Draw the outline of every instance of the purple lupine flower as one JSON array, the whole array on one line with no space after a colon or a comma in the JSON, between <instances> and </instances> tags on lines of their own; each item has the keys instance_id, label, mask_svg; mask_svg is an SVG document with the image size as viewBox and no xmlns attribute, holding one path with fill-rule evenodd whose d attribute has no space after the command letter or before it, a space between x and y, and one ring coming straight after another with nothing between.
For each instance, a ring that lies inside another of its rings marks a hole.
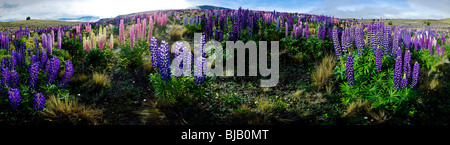
<instances>
[{"instance_id":1,"label":"purple lupine flower","mask_svg":"<svg viewBox=\"0 0 450 145\"><path fill-rule=\"evenodd\" d=\"M159 57L158 58L159 52L159 48L157 44L157 39L153 37L152 37L150 42L150 46L151 58L152 65L154 68L158 68L158 65L159 61L158 63Z\"/></svg>"},{"instance_id":2,"label":"purple lupine flower","mask_svg":"<svg viewBox=\"0 0 450 145\"><path fill-rule=\"evenodd\" d=\"M82 43L83 43L82 34L79 34L79 42Z\"/></svg>"},{"instance_id":3,"label":"purple lupine flower","mask_svg":"<svg viewBox=\"0 0 450 145\"><path fill-rule=\"evenodd\" d=\"M431 57L433 54L432 42L431 37L428 41L428 48L430 52Z\"/></svg>"},{"instance_id":4,"label":"purple lupine flower","mask_svg":"<svg viewBox=\"0 0 450 145\"><path fill-rule=\"evenodd\" d=\"M34 41L35 43L35 49L38 49L39 47L39 42L38 37L35 37Z\"/></svg>"},{"instance_id":5,"label":"purple lupine flower","mask_svg":"<svg viewBox=\"0 0 450 145\"><path fill-rule=\"evenodd\" d=\"M276 29L278 32L280 25L280 18L278 16L277 20Z\"/></svg>"},{"instance_id":6,"label":"purple lupine flower","mask_svg":"<svg viewBox=\"0 0 450 145\"><path fill-rule=\"evenodd\" d=\"M169 48L168 43L167 43L163 40L161 41L161 45L159 48L159 59L161 60L157 61L160 63L158 64L160 75L161 73L161 79L167 84L171 79L170 61L168 60L170 59L169 54Z\"/></svg>"},{"instance_id":7,"label":"purple lupine flower","mask_svg":"<svg viewBox=\"0 0 450 145\"><path fill-rule=\"evenodd\" d=\"M4 86L1 88L5 88L6 86L10 86L10 72L8 67L4 67L6 68L2 68L2 84L3 82L2 86Z\"/></svg>"},{"instance_id":8,"label":"purple lupine flower","mask_svg":"<svg viewBox=\"0 0 450 145\"><path fill-rule=\"evenodd\" d=\"M445 46L443 44L441 47L441 51L440 55L443 56L445 52Z\"/></svg>"},{"instance_id":9,"label":"purple lupine flower","mask_svg":"<svg viewBox=\"0 0 450 145\"><path fill-rule=\"evenodd\" d=\"M383 44L384 49L384 53L382 54L387 55L390 49L391 49L389 44L390 36L390 28L388 27L386 27L384 31Z\"/></svg>"},{"instance_id":10,"label":"purple lupine flower","mask_svg":"<svg viewBox=\"0 0 450 145\"><path fill-rule=\"evenodd\" d=\"M415 62L412 75L412 81L410 85L414 88L416 87L419 73L419 69L420 69L418 62Z\"/></svg>"},{"instance_id":11,"label":"purple lupine flower","mask_svg":"<svg viewBox=\"0 0 450 145\"><path fill-rule=\"evenodd\" d=\"M353 62L353 58L350 53L347 58L346 67L347 77L347 81L350 86L354 86L355 82L354 77Z\"/></svg>"},{"instance_id":12,"label":"purple lupine flower","mask_svg":"<svg viewBox=\"0 0 450 145\"><path fill-rule=\"evenodd\" d=\"M393 87L394 89L398 89L400 86L401 77L402 67L402 51L399 47L397 50L396 64L395 62L395 65L394 70Z\"/></svg>"},{"instance_id":13,"label":"purple lupine flower","mask_svg":"<svg viewBox=\"0 0 450 145\"><path fill-rule=\"evenodd\" d=\"M13 110L18 108L19 107L22 100L21 101L21 97L18 89L16 88L11 88L8 92L8 99L10 103L10 105Z\"/></svg>"},{"instance_id":14,"label":"purple lupine flower","mask_svg":"<svg viewBox=\"0 0 450 145\"><path fill-rule=\"evenodd\" d=\"M67 85L71 78L73 73L73 66L71 61L69 60L67 60L65 64L65 72L62 79L60 83L60 86L65 87Z\"/></svg>"},{"instance_id":15,"label":"purple lupine flower","mask_svg":"<svg viewBox=\"0 0 450 145\"><path fill-rule=\"evenodd\" d=\"M33 107L36 111L43 110L45 107L46 100L44 95L40 92L37 93L33 96L35 96L33 102L33 104L34 102Z\"/></svg>"},{"instance_id":16,"label":"purple lupine flower","mask_svg":"<svg viewBox=\"0 0 450 145\"><path fill-rule=\"evenodd\" d=\"M382 52L380 48L377 48L376 53L376 71L377 73L381 72L382 66Z\"/></svg>"},{"instance_id":17,"label":"purple lupine flower","mask_svg":"<svg viewBox=\"0 0 450 145\"><path fill-rule=\"evenodd\" d=\"M341 45L342 43L341 47L343 52L346 53L347 51L347 46L348 48L347 43L348 36L347 38L348 33L348 29L346 29L342 32L341 39Z\"/></svg>"},{"instance_id":18,"label":"purple lupine flower","mask_svg":"<svg viewBox=\"0 0 450 145\"><path fill-rule=\"evenodd\" d=\"M48 76L48 80L47 83L50 84L54 83L55 78L56 78L59 71L60 62L58 58L56 56L52 56L54 57L49 61L47 63L47 71L46 71Z\"/></svg>"},{"instance_id":19,"label":"purple lupine flower","mask_svg":"<svg viewBox=\"0 0 450 145\"><path fill-rule=\"evenodd\" d=\"M285 37L288 37L289 31L288 32L289 28L288 22L285 22Z\"/></svg>"},{"instance_id":20,"label":"purple lupine flower","mask_svg":"<svg viewBox=\"0 0 450 145\"><path fill-rule=\"evenodd\" d=\"M61 35L58 35L57 38L57 49L61 49Z\"/></svg>"},{"instance_id":21,"label":"purple lupine flower","mask_svg":"<svg viewBox=\"0 0 450 145\"><path fill-rule=\"evenodd\" d=\"M363 52L364 43L365 43L363 39L363 33L364 33L362 28L356 28L355 33L356 33L355 36L356 45L358 53L358 55L361 55Z\"/></svg>"},{"instance_id":22,"label":"purple lupine flower","mask_svg":"<svg viewBox=\"0 0 450 145\"><path fill-rule=\"evenodd\" d=\"M46 49L42 49L42 51L39 51L41 56L40 59L40 63L39 61L40 68L39 66L40 70L44 70L47 62L47 54L45 50Z\"/></svg>"},{"instance_id":23,"label":"purple lupine flower","mask_svg":"<svg viewBox=\"0 0 450 145\"><path fill-rule=\"evenodd\" d=\"M436 53L436 57L439 57L440 53L440 46L438 43L435 48Z\"/></svg>"},{"instance_id":24,"label":"purple lupine flower","mask_svg":"<svg viewBox=\"0 0 450 145\"><path fill-rule=\"evenodd\" d=\"M47 39L47 38L46 34L42 34L42 38L41 42L42 40L41 44L42 42L42 47L46 49L48 44Z\"/></svg>"},{"instance_id":25,"label":"purple lupine flower","mask_svg":"<svg viewBox=\"0 0 450 145\"><path fill-rule=\"evenodd\" d=\"M333 36L333 42L335 50L336 55L338 60L342 59L341 58L342 52L341 54L341 49L338 37L338 32L336 31L338 31L336 27L334 30L333 28L332 38Z\"/></svg>"},{"instance_id":26,"label":"purple lupine flower","mask_svg":"<svg viewBox=\"0 0 450 145\"><path fill-rule=\"evenodd\" d=\"M404 74L400 84L400 89L403 89L407 87L408 83L408 79L406 78L406 74Z\"/></svg>"},{"instance_id":27,"label":"purple lupine flower","mask_svg":"<svg viewBox=\"0 0 450 145\"><path fill-rule=\"evenodd\" d=\"M195 62L195 69L194 74L196 78L195 82L196 84L200 84L204 82L204 80L206 73L206 59L204 57L204 50L205 40L204 36L201 36L198 51L197 56Z\"/></svg>"},{"instance_id":28,"label":"purple lupine flower","mask_svg":"<svg viewBox=\"0 0 450 145\"><path fill-rule=\"evenodd\" d=\"M34 90L35 88L36 90L36 86L38 78L39 65L38 64L40 63L32 63L32 65L30 65L30 79L29 81L30 85L30 89Z\"/></svg>"},{"instance_id":29,"label":"purple lupine flower","mask_svg":"<svg viewBox=\"0 0 450 145\"><path fill-rule=\"evenodd\" d=\"M10 82L11 80L10 84L12 88L18 88L19 84L19 75L16 70L12 69L10 73L11 78Z\"/></svg>"},{"instance_id":30,"label":"purple lupine flower","mask_svg":"<svg viewBox=\"0 0 450 145\"><path fill-rule=\"evenodd\" d=\"M39 63L38 56L36 55L31 55L30 58L30 63L31 65L35 63Z\"/></svg>"},{"instance_id":31,"label":"purple lupine flower","mask_svg":"<svg viewBox=\"0 0 450 145\"><path fill-rule=\"evenodd\" d=\"M10 64L11 69L16 69L17 64L16 51L12 51L11 54L11 66Z\"/></svg>"},{"instance_id":32,"label":"purple lupine flower","mask_svg":"<svg viewBox=\"0 0 450 145\"><path fill-rule=\"evenodd\" d=\"M52 55L53 43L55 42L51 40L53 40L51 35L50 34L48 38L47 36L47 40L48 46L47 44L47 49L50 54L51 55Z\"/></svg>"},{"instance_id":33,"label":"purple lupine flower","mask_svg":"<svg viewBox=\"0 0 450 145\"><path fill-rule=\"evenodd\" d=\"M408 50L405 51L405 52L403 64L404 64L403 67L403 72L405 75L405 72L408 79L410 78L411 70L410 62L411 60L411 52Z\"/></svg>"}]
</instances>

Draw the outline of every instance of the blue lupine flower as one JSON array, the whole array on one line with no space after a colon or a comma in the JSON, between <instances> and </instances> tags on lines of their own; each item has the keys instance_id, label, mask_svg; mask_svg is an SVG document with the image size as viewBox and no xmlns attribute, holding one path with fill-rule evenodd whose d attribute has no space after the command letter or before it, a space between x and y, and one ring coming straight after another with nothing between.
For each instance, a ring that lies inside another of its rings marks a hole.
<instances>
[{"instance_id":1,"label":"blue lupine flower","mask_svg":"<svg viewBox=\"0 0 450 145\"><path fill-rule=\"evenodd\" d=\"M33 107L36 111L43 110L45 107L45 102L46 104L45 96L40 92L38 93L36 93L33 101L34 105L33 103Z\"/></svg>"},{"instance_id":2,"label":"blue lupine flower","mask_svg":"<svg viewBox=\"0 0 450 145\"><path fill-rule=\"evenodd\" d=\"M20 97L19 90L16 88L11 88L8 92L8 99L10 103L10 105L13 110L18 108L19 107L22 100L21 99L21 95Z\"/></svg>"},{"instance_id":3,"label":"blue lupine flower","mask_svg":"<svg viewBox=\"0 0 450 145\"><path fill-rule=\"evenodd\" d=\"M350 86L354 86L355 82L354 77L353 60L353 58L350 53L347 58L346 66L347 78L348 83Z\"/></svg>"}]
</instances>

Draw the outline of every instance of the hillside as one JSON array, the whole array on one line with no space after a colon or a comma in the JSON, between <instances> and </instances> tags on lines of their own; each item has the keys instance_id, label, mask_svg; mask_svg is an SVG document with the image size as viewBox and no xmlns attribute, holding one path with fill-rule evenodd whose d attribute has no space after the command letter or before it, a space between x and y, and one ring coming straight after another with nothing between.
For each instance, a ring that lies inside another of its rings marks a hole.
<instances>
[{"instance_id":1,"label":"hillside","mask_svg":"<svg viewBox=\"0 0 450 145\"><path fill-rule=\"evenodd\" d=\"M30 29L40 28L44 28L60 26L68 26L77 24L82 22L61 21L55 20L24 20L22 21L18 21L4 22L0 22L0 29L16 29L20 27L21 25L24 29L26 27Z\"/></svg>"},{"instance_id":2,"label":"hillside","mask_svg":"<svg viewBox=\"0 0 450 145\"><path fill-rule=\"evenodd\" d=\"M392 22L393 25L399 25L397 26L406 25L426 25L426 22L430 22L430 25L435 26L437 26L450 27L450 18L446 18L448 19L437 19L439 20L433 19L383 19L385 20L383 21L387 23ZM372 19L354 19L360 22L369 23L370 23L374 20Z\"/></svg>"}]
</instances>

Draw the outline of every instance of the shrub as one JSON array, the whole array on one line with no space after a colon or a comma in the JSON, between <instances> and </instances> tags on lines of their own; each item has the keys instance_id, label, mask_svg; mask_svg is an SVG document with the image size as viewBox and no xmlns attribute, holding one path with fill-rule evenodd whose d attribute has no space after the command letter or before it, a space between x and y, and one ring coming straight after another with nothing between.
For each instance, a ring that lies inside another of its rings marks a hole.
<instances>
[{"instance_id":1,"label":"shrub","mask_svg":"<svg viewBox=\"0 0 450 145\"><path fill-rule=\"evenodd\" d=\"M112 61L113 57L113 50L109 49L100 50L98 49L96 50L92 50L87 53L84 60L85 64L84 66L86 66L91 67L94 71L98 71L105 70ZM86 70L85 68L82 70Z\"/></svg>"},{"instance_id":2,"label":"shrub","mask_svg":"<svg viewBox=\"0 0 450 145\"><path fill-rule=\"evenodd\" d=\"M208 87L212 78L206 77L204 83L198 84L195 83L195 77L172 77L171 80L166 83L165 81L161 79L161 75L158 73L149 75L149 79L151 84L154 88L156 97L161 98L170 103L174 103L180 101L184 103L192 104L192 102L205 97L210 94Z\"/></svg>"},{"instance_id":3,"label":"shrub","mask_svg":"<svg viewBox=\"0 0 450 145\"><path fill-rule=\"evenodd\" d=\"M126 41L124 45L120 46L119 47L120 51L119 52L118 64L122 69L127 70L132 70L136 68L141 67L144 63L144 59L143 55L147 53L148 52L149 44L145 41L138 39L135 43L133 50L131 50L129 40Z\"/></svg>"}]
</instances>

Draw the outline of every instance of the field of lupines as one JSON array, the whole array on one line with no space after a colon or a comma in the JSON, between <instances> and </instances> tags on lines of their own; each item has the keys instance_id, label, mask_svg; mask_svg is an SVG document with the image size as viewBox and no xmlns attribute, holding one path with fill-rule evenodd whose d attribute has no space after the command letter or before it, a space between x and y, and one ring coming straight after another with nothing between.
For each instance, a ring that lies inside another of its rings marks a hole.
<instances>
[{"instance_id":1,"label":"field of lupines","mask_svg":"<svg viewBox=\"0 0 450 145\"><path fill-rule=\"evenodd\" d=\"M450 107L448 75L448 55L450 28L431 26L414 27L389 25L381 20L366 23L320 15L259 11L244 9L206 9L202 10L183 10L157 11L70 26L33 29L8 30L0 32L1 85L0 90L0 124L193 124L369 124L444 124L449 121ZM205 42L215 40L225 45L226 41L280 41L280 76L278 86L265 88L258 85L262 76L234 76L230 77L206 76L207 62L208 53L190 53L196 51L205 52ZM199 43L194 45L194 33L203 33ZM175 60L180 67L170 67ZM181 55L182 60L174 59ZM190 43L176 42L182 40Z\"/></svg>"}]
</instances>

